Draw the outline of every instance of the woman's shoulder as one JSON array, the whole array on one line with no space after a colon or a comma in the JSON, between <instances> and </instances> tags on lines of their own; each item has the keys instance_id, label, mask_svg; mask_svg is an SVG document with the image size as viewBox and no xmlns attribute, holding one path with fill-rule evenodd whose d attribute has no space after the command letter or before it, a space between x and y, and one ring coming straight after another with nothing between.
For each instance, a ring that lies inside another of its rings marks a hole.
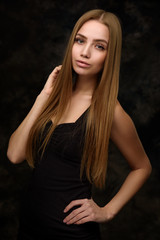
<instances>
[{"instance_id":1,"label":"woman's shoulder","mask_svg":"<svg viewBox=\"0 0 160 240\"><path fill-rule=\"evenodd\" d=\"M115 131L115 132L118 131L128 130L132 128L134 124L133 123L132 119L130 117L121 105L119 101L117 99L117 101L114 112L112 126L112 132Z\"/></svg>"},{"instance_id":2,"label":"woman's shoulder","mask_svg":"<svg viewBox=\"0 0 160 240\"><path fill-rule=\"evenodd\" d=\"M120 118L126 114L127 114L123 108L118 100L117 100L114 111L113 120L115 121Z\"/></svg>"}]
</instances>

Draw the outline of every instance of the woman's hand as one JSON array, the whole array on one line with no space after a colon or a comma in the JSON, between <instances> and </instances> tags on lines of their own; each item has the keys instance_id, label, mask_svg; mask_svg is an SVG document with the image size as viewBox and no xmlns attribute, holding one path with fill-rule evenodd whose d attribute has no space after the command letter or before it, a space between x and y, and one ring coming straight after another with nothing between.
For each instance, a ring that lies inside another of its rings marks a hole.
<instances>
[{"instance_id":1,"label":"woman's hand","mask_svg":"<svg viewBox=\"0 0 160 240\"><path fill-rule=\"evenodd\" d=\"M62 65L60 65L55 68L54 69L49 76L44 87L42 91L44 92L48 95L50 95L51 91L52 92L54 81L56 80L59 73L61 69Z\"/></svg>"},{"instance_id":2,"label":"woman's hand","mask_svg":"<svg viewBox=\"0 0 160 240\"><path fill-rule=\"evenodd\" d=\"M82 224L88 222L94 221L95 222L105 222L111 220L113 217L114 216L107 211L106 212L106 208L102 207L100 207L91 199L82 199L78 200L75 200L70 203L64 210L65 213L69 211L72 208L76 206L80 206L80 207L72 211L63 221L64 223L69 224Z\"/></svg>"}]
</instances>

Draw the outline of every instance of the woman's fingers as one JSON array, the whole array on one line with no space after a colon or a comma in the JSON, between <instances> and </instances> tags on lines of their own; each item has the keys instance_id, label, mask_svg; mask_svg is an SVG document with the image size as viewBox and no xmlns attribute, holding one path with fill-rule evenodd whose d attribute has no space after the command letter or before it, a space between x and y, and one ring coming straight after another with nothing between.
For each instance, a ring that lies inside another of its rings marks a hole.
<instances>
[{"instance_id":1,"label":"woman's fingers","mask_svg":"<svg viewBox=\"0 0 160 240\"><path fill-rule=\"evenodd\" d=\"M60 70L61 70L62 65L60 65L55 68L54 69L50 74L47 80L46 85L48 83L49 84L53 84L53 83L56 79Z\"/></svg>"},{"instance_id":2,"label":"woman's fingers","mask_svg":"<svg viewBox=\"0 0 160 240\"><path fill-rule=\"evenodd\" d=\"M91 221L99 222L103 222L107 220L105 216L105 214L103 208L99 207L92 199L82 199L80 200L75 200L70 203L64 210L64 212L68 212L71 209L76 206L78 206L80 207L75 210L74 210L64 219L64 223L69 224L80 224Z\"/></svg>"},{"instance_id":3,"label":"woman's fingers","mask_svg":"<svg viewBox=\"0 0 160 240\"><path fill-rule=\"evenodd\" d=\"M54 69L50 74L45 84L43 89L45 92L45 93L49 95L51 93L53 86L54 81L56 80L59 73L61 69L62 65L60 65L54 68Z\"/></svg>"},{"instance_id":4,"label":"woman's fingers","mask_svg":"<svg viewBox=\"0 0 160 240\"><path fill-rule=\"evenodd\" d=\"M87 217L80 218L77 222L76 220L75 224L80 225L78 224L83 224L87 222L93 221L90 216L85 216Z\"/></svg>"},{"instance_id":5,"label":"woman's fingers","mask_svg":"<svg viewBox=\"0 0 160 240\"><path fill-rule=\"evenodd\" d=\"M80 199L78 200L74 200L69 204L68 204L64 210L64 212L68 212L69 210L75 206L79 206L83 204L88 202L88 199Z\"/></svg>"},{"instance_id":6,"label":"woman's fingers","mask_svg":"<svg viewBox=\"0 0 160 240\"><path fill-rule=\"evenodd\" d=\"M53 71L52 71L50 75L50 79L53 78L52 80L55 80L56 79L58 74L61 69L62 65L57 66Z\"/></svg>"},{"instance_id":7,"label":"woman's fingers","mask_svg":"<svg viewBox=\"0 0 160 240\"><path fill-rule=\"evenodd\" d=\"M76 222L81 218L85 216L85 214L86 214L84 205L83 205L77 209L74 210L62 221L67 224L72 224Z\"/></svg>"}]
</instances>

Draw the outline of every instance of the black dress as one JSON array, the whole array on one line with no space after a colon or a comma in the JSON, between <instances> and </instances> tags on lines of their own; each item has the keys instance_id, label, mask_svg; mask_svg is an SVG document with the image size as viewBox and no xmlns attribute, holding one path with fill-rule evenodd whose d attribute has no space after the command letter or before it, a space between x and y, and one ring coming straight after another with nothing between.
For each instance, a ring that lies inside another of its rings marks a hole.
<instances>
[{"instance_id":1,"label":"black dress","mask_svg":"<svg viewBox=\"0 0 160 240\"><path fill-rule=\"evenodd\" d=\"M94 222L90 222L78 225L73 224L69 225L63 223L63 219L70 213L63 213L64 208L73 200L88 198L89 200L91 197L91 185L85 176L80 180L80 168L84 139L85 119L88 109L77 119L76 123L69 123L59 124L53 133L42 159L38 163L33 171L33 174L29 186L22 202L22 207L20 221L20 225L18 237L18 240L94 240L100 240L100 233L98 224ZM46 129L53 123L49 122L46 127Z\"/></svg>"}]
</instances>

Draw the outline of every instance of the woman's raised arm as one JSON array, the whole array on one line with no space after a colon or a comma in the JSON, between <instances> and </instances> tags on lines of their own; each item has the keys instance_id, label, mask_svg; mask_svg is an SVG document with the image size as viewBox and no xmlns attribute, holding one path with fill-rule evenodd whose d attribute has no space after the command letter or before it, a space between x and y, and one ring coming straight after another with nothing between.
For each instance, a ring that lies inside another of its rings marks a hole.
<instances>
[{"instance_id":1,"label":"woman's raised arm","mask_svg":"<svg viewBox=\"0 0 160 240\"><path fill-rule=\"evenodd\" d=\"M36 100L30 111L26 117L19 126L14 132L11 136L9 142L7 153L7 156L12 163L19 163L25 160L26 154L26 147L30 130L32 127L35 121L39 115L51 92L53 87L53 84L56 79L59 72L61 68L61 64L60 66L56 67L49 76L43 89L36 99Z\"/></svg>"}]
</instances>

